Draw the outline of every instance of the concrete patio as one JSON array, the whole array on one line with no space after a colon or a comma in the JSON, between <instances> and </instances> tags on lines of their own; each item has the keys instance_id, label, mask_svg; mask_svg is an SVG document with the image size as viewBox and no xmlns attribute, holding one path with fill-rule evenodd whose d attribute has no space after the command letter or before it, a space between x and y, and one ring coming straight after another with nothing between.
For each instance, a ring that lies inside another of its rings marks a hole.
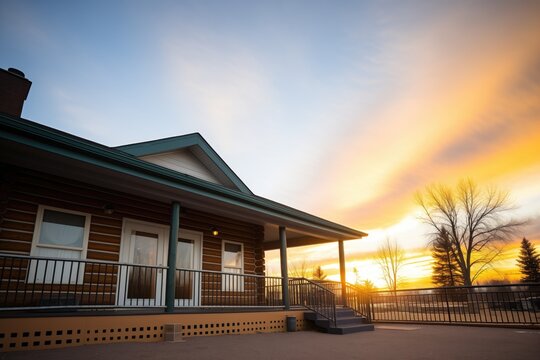
<instances>
[{"instance_id":1,"label":"concrete patio","mask_svg":"<svg viewBox=\"0 0 540 360\"><path fill-rule=\"evenodd\" d=\"M293 333L282 333L247 335L233 335L209 337L193 337L177 343L134 343L80 346L62 349L6 353L0 355L0 359L6 360L44 359L59 360L113 359L118 360L159 359L233 359L237 360L248 359L262 360L267 359L413 359L506 359L538 359L540 355L540 330L426 325L404 325L382 324L376 326L376 331L339 336L309 331Z\"/></svg>"}]
</instances>

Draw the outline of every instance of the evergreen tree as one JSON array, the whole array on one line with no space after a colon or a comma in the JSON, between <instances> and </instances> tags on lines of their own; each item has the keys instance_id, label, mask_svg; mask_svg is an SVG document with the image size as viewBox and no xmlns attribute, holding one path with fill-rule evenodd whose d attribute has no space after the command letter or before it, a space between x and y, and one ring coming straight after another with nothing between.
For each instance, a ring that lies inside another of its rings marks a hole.
<instances>
[{"instance_id":1,"label":"evergreen tree","mask_svg":"<svg viewBox=\"0 0 540 360\"><path fill-rule=\"evenodd\" d=\"M536 254L536 250L529 240L524 237L521 243L520 254L517 261L519 267L523 275L522 282L540 282L540 255Z\"/></svg>"},{"instance_id":2,"label":"evergreen tree","mask_svg":"<svg viewBox=\"0 0 540 360\"><path fill-rule=\"evenodd\" d=\"M442 229L437 237L433 242L432 247L432 256L434 260L433 268L432 282L438 286L456 286L463 285L463 278L461 274L459 265L456 259L454 246L448 235L447 229L443 228Z\"/></svg>"},{"instance_id":3,"label":"evergreen tree","mask_svg":"<svg viewBox=\"0 0 540 360\"><path fill-rule=\"evenodd\" d=\"M321 281L326 279L327 275L326 274L322 269L320 265L316 267L315 267L312 273L312 279Z\"/></svg>"}]
</instances>

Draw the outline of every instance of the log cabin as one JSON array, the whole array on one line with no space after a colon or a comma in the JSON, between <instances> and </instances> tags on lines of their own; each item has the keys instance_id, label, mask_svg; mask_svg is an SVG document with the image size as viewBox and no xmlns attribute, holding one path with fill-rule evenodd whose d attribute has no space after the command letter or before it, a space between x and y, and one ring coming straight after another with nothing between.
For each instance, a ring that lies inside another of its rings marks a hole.
<instances>
[{"instance_id":1,"label":"log cabin","mask_svg":"<svg viewBox=\"0 0 540 360\"><path fill-rule=\"evenodd\" d=\"M255 195L202 137L197 133L114 147L105 146L20 117L31 83L20 70L0 70L0 351L49 348L107 342L138 341L161 341L171 333L179 337L282 331L286 330L286 318L295 319L294 328L303 329L305 311L309 310L326 321L336 321L336 305L348 297L343 241L362 238L368 234ZM337 292L306 279L289 279L287 273L287 248L338 241L340 252L341 287ZM264 250L280 249L281 276L268 276L265 272Z\"/></svg>"}]
</instances>

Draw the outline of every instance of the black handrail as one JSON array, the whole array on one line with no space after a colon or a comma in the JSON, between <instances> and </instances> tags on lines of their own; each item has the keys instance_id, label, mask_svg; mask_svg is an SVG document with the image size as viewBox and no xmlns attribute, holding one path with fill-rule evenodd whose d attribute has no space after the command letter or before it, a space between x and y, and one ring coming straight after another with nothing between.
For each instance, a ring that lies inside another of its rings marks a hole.
<instances>
[{"instance_id":1,"label":"black handrail","mask_svg":"<svg viewBox=\"0 0 540 360\"><path fill-rule=\"evenodd\" d=\"M353 310L356 315L363 317L371 324L371 298L370 293L361 289L357 286L346 282L346 297L344 302L342 288L342 283L337 281L323 280L315 280L316 283L326 288L334 293L338 304L345 305Z\"/></svg>"},{"instance_id":2,"label":"black handrail","mask_svg":"<svg viewBox=\"0 0 540 360\"><path fill-rule=\"evenodd\" d=\"M367 320L368 324L372 322L371 307L371 297L369 292L364 291L358 287L350 283L346 283L346 305L354 311L356 315L363 317Z\"/></svg>"},{"instance_id":3,"label":"black handrail","mask_svg":"<svg viewBox=\"0 0 540 360\"><path fill-rule=\"evenodd\" d=\"M291 278L289 281L289 290L291 306L302 306L314 312L329 321L332 326L336 326L336 297L334 293L323 286L313 281L303 278Z\"/></svg>"}]
</instances>

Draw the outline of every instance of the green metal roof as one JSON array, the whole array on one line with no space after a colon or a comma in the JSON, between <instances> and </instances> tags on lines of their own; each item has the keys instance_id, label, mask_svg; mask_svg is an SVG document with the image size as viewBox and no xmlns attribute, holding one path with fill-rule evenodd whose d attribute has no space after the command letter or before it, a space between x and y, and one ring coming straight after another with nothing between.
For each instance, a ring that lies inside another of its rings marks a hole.
<instances>
[{"instance_id":1,"label":"green metal roof","mask_svg":"<svg viewBox=\"0 0 540 360\"><path fill-rule=\"evenodd\" d=\"M332 232L337 233L350 239L360 238L368 235L363 232L326 220L279 203L254 195L235 190L187 175L141 160L124 151L87 140L25 119L15 118L0 114L0 140L5 141L11 141L37 149L66 157L121 173L130 175L170 187L250 210Z\"/></svg>"}]
</instances>

